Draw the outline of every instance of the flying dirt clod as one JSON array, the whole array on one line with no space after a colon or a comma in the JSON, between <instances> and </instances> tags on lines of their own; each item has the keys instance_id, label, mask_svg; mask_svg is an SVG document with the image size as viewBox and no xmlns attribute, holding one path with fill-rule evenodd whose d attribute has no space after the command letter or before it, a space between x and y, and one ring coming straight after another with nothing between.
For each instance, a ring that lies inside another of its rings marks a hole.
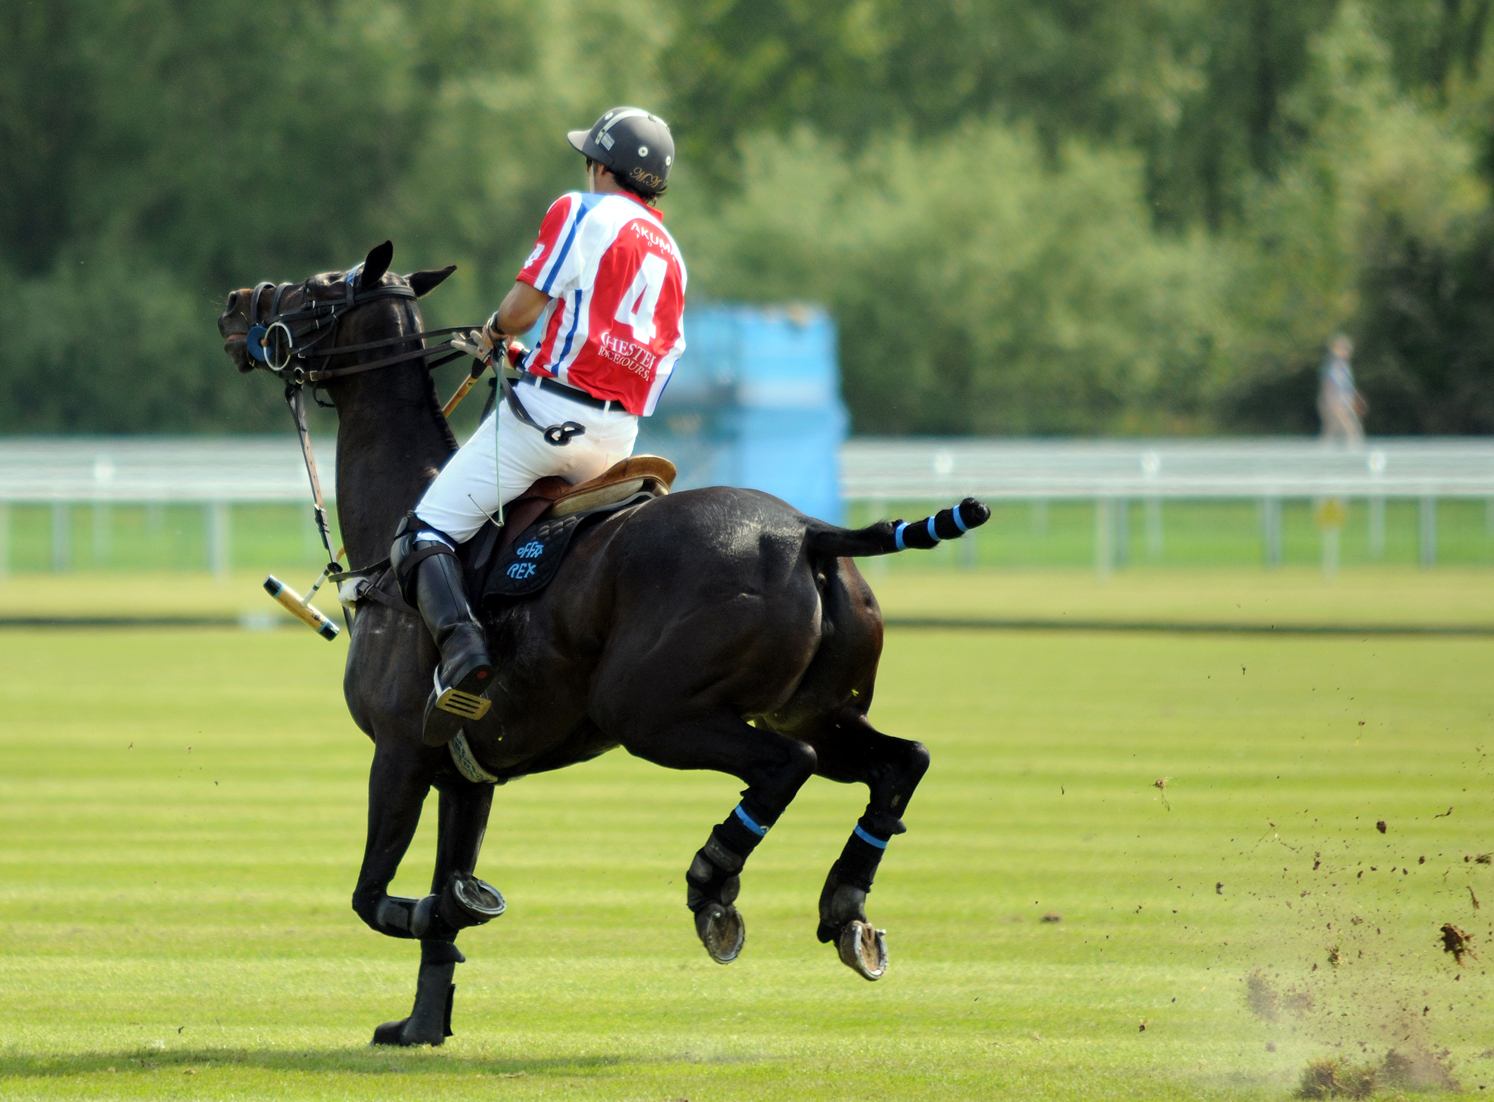
<instances>
[{"instance_id":1,"label":"flying dirt clod","mask_svg":"<svg viewBox=\"0 0 1494 1102\"><path fill-rule=\"evenodd\" d=\"M1471 937L1450 922L1441 926L1442 946L1444 952L1453 955L1456 963L1461 966L1464 954L1475 957L1471 947Z\"/></svg>"}]
</instances>

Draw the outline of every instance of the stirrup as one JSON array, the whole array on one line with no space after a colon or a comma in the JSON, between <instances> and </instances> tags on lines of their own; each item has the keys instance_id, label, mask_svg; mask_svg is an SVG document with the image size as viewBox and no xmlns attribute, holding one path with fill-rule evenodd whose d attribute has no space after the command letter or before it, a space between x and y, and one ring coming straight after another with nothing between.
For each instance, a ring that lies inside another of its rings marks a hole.
<instances>
[{"instance_id":1,"label":"stirrup","mask_svg":"<svg viewBox=\"0 0 1494 1102\"><path fill-rule=\"evenodd\" d=\"M438 670L434 676L434 683L437 696L434 707L467 720L478 720L484 717L491 707L491 701L485 697L465 692L457 688L443 686L440 680Z\"/></svg>"}]
</instances>

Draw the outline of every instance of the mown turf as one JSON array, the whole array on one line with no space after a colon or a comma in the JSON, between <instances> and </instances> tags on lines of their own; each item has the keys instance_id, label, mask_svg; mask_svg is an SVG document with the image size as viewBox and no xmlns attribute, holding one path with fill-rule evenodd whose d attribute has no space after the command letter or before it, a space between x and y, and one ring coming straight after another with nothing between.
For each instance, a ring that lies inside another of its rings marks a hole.
<instances>
[{"instance_id":1,"label":"mown turf","mask_svg":"<svg viewBox=\"0 0 1494 1102\"><path fill-rule=\"evenodd\" d=\"M1434 570L1382 567L1347 568L1327 583L1316 568L1292 567L1269 571L1258 568L1128 569L1102 582L1087 570L903 569L880 571L883 559L862 561L886 616L943 618L1240 625L1453 625L1494 627L1494 572L1482 567L1440 567ZM264 571L240 570L221 580L205 573L91 571L63 574L16 575L0 585L0 617L161 616L208 616L244 619L251 623L279 622L296 632L305 631L263 593ZM317 570L284 562L271 567L286 582L303 594L317 577ZM336 597L325 587L315 599L319 607L336 618Z\"/></svg>"},{"instance_id":2,"label":"mown turf","mask_svg":"<svg viewBox=\"0 0 1494 1102\"><path fill-rule=\"evenodd\" d=\"M345 717L338 684L342 649L302 632L0 632L0 1096L104 1098L921 1099L1287 1098L1309 1058L1443 1048L1468 1098L1494 1087L1494 1020L1485 961L1494 953L1494 868L1475 859L1491 848L1489 641L891 631L873 715L885 730L925 740L935 760L871 895L873 920L889 929L893 970L875 986L858 979L813 939L817 889L864 800L863 792L813 780L751 861L741 901L750 931L743 959L725 969L708 962L684 911L682 871L739 786L723 776L666 772L620 754L499 789L481 872L508 894L509 914L462 937L454 1038L441 1051L371 1051L365 1044L376 1023L408 1012L417 953L362 928L347 905L362 846L367 741ZM422 832L397 889L418 894L430 872L431 837ZM1443 922L1467 931L1479 956L1458 965L1440 949Z\"/></svg>"},{"instance_id":3,"label":"mown turf","mask_svg":"<svg viewBox=\"0 0 1494 1102\"><path fill-rule=\"evenodd\" d=\"M864 564L886 616L958 619L1026 619L1112 623L1161 624L1373 626L1377 625L1494 627L1494 575L1485 568L1439 568L1434 570L1364 567L1343 571L1330 581L1311 568L1162 570L1136 567L1102 581L1083 571L905 570L878 575L875 560Z\"/></svg>"}]
</instances>

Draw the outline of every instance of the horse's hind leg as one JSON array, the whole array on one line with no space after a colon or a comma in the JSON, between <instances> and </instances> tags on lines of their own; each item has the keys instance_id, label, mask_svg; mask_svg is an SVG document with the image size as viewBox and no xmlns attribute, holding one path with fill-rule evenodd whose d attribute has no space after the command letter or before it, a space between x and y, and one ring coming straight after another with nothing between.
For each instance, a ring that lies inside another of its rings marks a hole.
<instances>
[{"instance_id":1,"label":"horse's hind leg","mask_svg":"<svg viewBox=\"0 0 1494 1102\"><path fill-rule=\"evenodd\" d=\"M866 979L879 979L886 969L885 938L866 921L865 898L890 838L905 831L901 818L930 761L923 745L879 733L867 720L883 638L883 626L874 595L852 561L844 558L821 562L819 580L826 624L832 625L791 701L768 719L776 729L810 744L816 753L818 775L843 783L864 782L871 792L867 808L829 874L820 901L819 940L836 943L842 960Z\"/></svg>"},{"instance_id":2,"label":"horse's hind leg","mask_svg":"<svg viewBox=\"0 0 1494 1102\"><path fill-rule=\"evenodd\" d=\"M710 769L736 775L748 785L739 804L712 832L705 845L697 852L687 873L687 905L694 915L697 933L711 957L719 963L728 964L738 956L745 939L745 924L734 906L745 861L815 769L815 752L805 743L750 724L727 710L716 710L622 740L628 751L651 762L675 769Z\"/></svg>"},{"instance_id":3,"label":"horse's hind leg","mask_svg":"<svg viewBox=\"0 0 1494 1102\"><path fill-rule=\"evenodd\" d=\"M906 832L901 817L929 764L929 754L922 744L885 735L871 727L864 715L848 707L825 719L809 740L816 750L819 775L843 783L867 783L871 795L865 811L829 873L820 898L819 941L835 943L842 961L869 980L879 979L886 971L887 956L883 932L873 929L865 914L865 899L891 837Z\"/></svg>"}]
</instances>

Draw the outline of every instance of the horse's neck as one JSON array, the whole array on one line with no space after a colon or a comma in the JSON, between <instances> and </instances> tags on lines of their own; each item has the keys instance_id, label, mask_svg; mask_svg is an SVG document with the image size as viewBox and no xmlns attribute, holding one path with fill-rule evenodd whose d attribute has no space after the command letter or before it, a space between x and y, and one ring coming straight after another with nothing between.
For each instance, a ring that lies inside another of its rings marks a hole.
<instances>
[{"instance_id":1,"label":"horse's neck","mask_svg":"<svg viewBox=\"0 0 1494 1102\"><path fill-rule=\"evenodd\" d=\"M455 449L455 440L441 412L430 372L419 361L374 370L337 382L335 397L339 421L337 448L337 506L341 530L352 568L370 565L386 557L396 528Z\"/></svg>"}]
</instances>

